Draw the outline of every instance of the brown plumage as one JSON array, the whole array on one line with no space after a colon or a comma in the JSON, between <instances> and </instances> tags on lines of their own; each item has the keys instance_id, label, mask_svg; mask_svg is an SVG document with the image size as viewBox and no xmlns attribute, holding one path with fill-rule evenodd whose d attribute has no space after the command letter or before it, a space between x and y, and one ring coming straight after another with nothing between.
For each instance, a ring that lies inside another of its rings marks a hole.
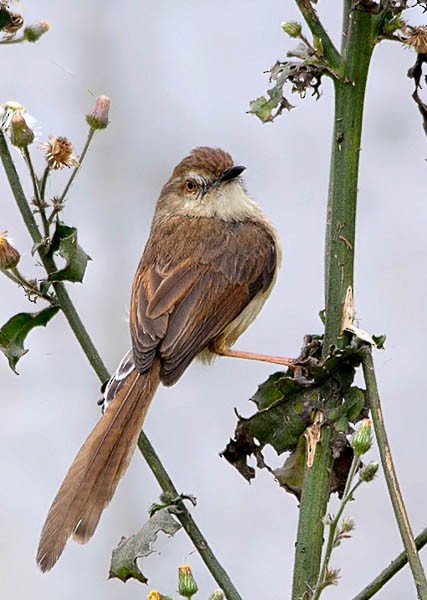
<instances>
[{"instance_id":1,"label":"brown plumage","mask_svg":"<svg viewBox=\"0 0 427 600\"><path fill-rule=\"evenodd\" d=\"M198 356L210 358L215 347L223 349L231 346L255 317L269 294L275 279L280 253L274 230L253 201L248 197L239 177L244 167L233 167L231 156L221 150L202 147L195 150L175 168L159 197L150 235L134 279L131 298L130 323L132 350L125 356L107 387L105 397L106 410L75 458L53 502L43 529L36 560L44 572L53 567L71 534L79 543L84 543L93 535L103 510L110 501L131 457L148 408L160 381L167 386L175 383L193 359Z\"/></svg>"}]
</instances>

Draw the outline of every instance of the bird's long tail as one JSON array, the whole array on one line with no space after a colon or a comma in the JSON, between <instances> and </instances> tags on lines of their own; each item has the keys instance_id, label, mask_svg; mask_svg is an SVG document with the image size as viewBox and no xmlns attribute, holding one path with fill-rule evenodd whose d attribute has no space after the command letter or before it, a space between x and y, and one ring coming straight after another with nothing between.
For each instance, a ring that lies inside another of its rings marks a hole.
<instances>
[{"instance_id":1,"label":"bird's long tail","mask_svg":"<svg viewBox=\"0 0 427 600\"><path fill-rule=\"evenodd\" d=\"M37 555L37 561L42 571L46 571L52 568L60 556L70 535L78 542L83 544L90 539L94 532L104 509L112 498L119 481L124 474L132 456L148 409L159 383L159 364L155 360L150 371L141 375L134 368L121 380L103 415L96 425L79 451L53 501L41 534Z\"/></svg>"}]
</instances>

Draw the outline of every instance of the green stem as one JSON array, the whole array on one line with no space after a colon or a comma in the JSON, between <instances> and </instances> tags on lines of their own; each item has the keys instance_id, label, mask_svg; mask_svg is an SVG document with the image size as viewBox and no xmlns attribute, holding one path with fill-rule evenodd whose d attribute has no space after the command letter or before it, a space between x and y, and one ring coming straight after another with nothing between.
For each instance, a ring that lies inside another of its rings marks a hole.
<instances>
[{"instance_id":1,"label":"green stem","mask_svg":"<svg viewBox=\"0 0 427 600\"><path fill-rule=\"evenodd\" d=\"M33 187L36 205L39 211L41 218L43 226L44 235L47 240L50 235L50 231L48 222L46 216L44 205L43 197L40 190L39 182L37 176L36 176L28 146L23 148L23 153L27 163L29 169Z\"/></svg>"},{"instance_id":2,"label":"green stem","mask_svg":"<svg viewBox=\"0 0 427 600\"><path fill-rule=\"evenodd\" d=\"M329 525L329 533L325 552L317 584L313 595L312 600L318 600L324 588L323 584L324 584L332 553L334 546L336 535L336 531L340 520L346 506L361 482L360 480L351 488L355 473L360 461L360 455L354 454L350 470L348 474L345 488L341 502L337 513Z\"/></svg>"},{"instance_id":3,"label":"green stem","mask_svg":"<svg viewBox=\"0 0 427 600\"><path fill-rule=\"evenodd\" d=\"M392 458L390 447L386 433L375 373L371 349L366 347L362 360L363 371L370 408L382 464L391 501L403 544L406 552L417 591L418 599L427 600L427 580L420 560L397 478Z\"/></svg>"},{"instance_id":4,"label":"green stem","mask_svg":"<svg viewBox=\"0 0 427 600\"><path fill-rule=\"evenodd\" d=\"M45 196L47 181L50 173L50 169L48 165L44 171L40 186L40 195L43 202L45 202Z\"/></svg>"},{"instance_id":5,"label":"green stem","mask_svg":"<svg viewBox=\"0 0 427 600\"><path fill-rule=\"evenodd\" d=\"M232 583L228 575L216 558L209 546L207 541L202 534L182 500L177 503L179 510L176 515L189 536L216 582L220 586L228 600L242 600L240 595ZM163 491L171 497L178 497L179 494L172 481L155 452L145 434L141 432L138 442L138 446L140 450L149 464L154 475Z\"/></svg>"},{"instance_id":6,"label":"green stem","mask_svg":"<svg viewBox=\"0 0 427 600\"><path fill-rule=\"evenodd\" d=\"M387 582L407 564L408 560L407 553L403 551L371 582L358 594L352 600L368 600L374 596ZM415 538L416 547L418 551L427 544L427 527Z\"/></svg>"},{"instance_id":7,"label":"green stem","mask_svg":"<svg viewBox=\"0 0 427 600\"><path fill-rule=\"evenodd\" d=\"M305 467L300 506L297 538L295 550L295 557L293 583L292 600L300 600L309 589L314 587L317 581L319 572L322 552L324 527L323 519L326 512L329 495L330 477L330 470L332 466L332 455L330 450L331 430L329 426L323 426L320 442L317 445L314 461L312 467Z\"/></svg>"},{"instance_id":8,"label":"green stem","mask_svg":"<svg viewBox=\"0 0 427 600\"><path fill-rule=\"evenodd\" d=\"M85 355L102 383L108 380L110 376L83 324L70 298L64 285L60 282L54 282L53 286L60 306ZM184 505L181 523L211 573L226 595L227 600L241 600L228 575L215 557L190 514ZM40 232L24 193L3 133L0 129L0 155L11 189L28 230L35 244L40 244L42 240ZM143 456L165 493L171 492L175 498L179 495L167 473L145 434L141 432L138 445ZM43 249L39 248L38 252L46 271L50 273L58 269L52 257L46 256ZM86 151L90 142L89 138L85 147Z\"/></svg>"},{"instance_id":9,"label":"green stem","mask_svg":"<svg viewBox=\"0 0 427 600\"><path fill-rule=\"evenodd\" d=\"M24 41L26 41L26 39L23 35L22 37L16 38L7 39L3 40L0 41L0 45L16 44L21 43Z\"/></svg>"},{"instance_id":10,"label":"green stem","mask_svg":"<svg viewBox=\"0 0 427 600\"><path fill-rule=\"evenodd\" d=\"M94 134L96 130L91 128L90 129L84 147L79 159L79 164L74 169L71 175L69 180L66 185L62 194L59 199L58 203L63 204L66 197L71 186L73 181L77 174L85 157Z\"/></svg>"},{"instance_id":11,"label":"green stem","mask_svg":"<svg viewBox=\"0 0 427 600\"><path fill-rule=\"evenodd\" d=\"M326 60L333 70L337 70L340 68L341 58L338 52L329 36L320 21L314 8L310 0L296 0L296 3L313 36L318 37L322 42L323 53Z\"/></svg>"},{"instance_id":12,"label":"green stem","mask_svg":"<svg viewBox=\"0 0 427 600\"><path fill-rule=\"evenodd\" d=\"M374 20L372 15L352 9L347 1L345 7L352 11L351 18L344 17L344 23L348 23L347 35L343 36L343 44L339 68L342 78L334 78L335 94L335 110L328 201L325 252L325 314L326 318L323 355L327 357L331 345L342 346L346 343L341 334L341 321L342 309L348 286L353 287L353 272L359 156L365 91L369 65L375 41L374 34ZM321 551L323 543L323 521L330 493L330 469L332 464L331 433L328 426L323 428L322 443L316 450L315 462L311 470L305 467L303 490L300 506L294 570L294 578L292 596L293 600L300 600L307 591L314 588L317 582L321 565ZM309 0L295 0L311 29L318 26L313 15L312 6ZM324 51L326 56L327 40L321 31L315 34L322 38ZM325 398L326 402L331 403L333 398Z\"/></svg>"}]
</instances>

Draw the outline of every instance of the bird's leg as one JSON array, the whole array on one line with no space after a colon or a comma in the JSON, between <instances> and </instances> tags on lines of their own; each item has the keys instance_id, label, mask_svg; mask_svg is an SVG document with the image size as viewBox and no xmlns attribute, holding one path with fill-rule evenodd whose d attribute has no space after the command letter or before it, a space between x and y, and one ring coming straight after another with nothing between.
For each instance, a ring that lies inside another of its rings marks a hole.
<instances>
[{"instance_id":1,"label":"bird's leg","mask_svg":"<svg viewBox=\"0 0 427 600\"><path fill-rule=\"evenodd\" d=\"M210 351L221 356L231 357L273 363L288 367L292 369L296 368L297 359L288 358L284 357L272 356L262 354L238 351L230 349L222 342L213 340L209 346Z\"/></svg>"}]
</instances>

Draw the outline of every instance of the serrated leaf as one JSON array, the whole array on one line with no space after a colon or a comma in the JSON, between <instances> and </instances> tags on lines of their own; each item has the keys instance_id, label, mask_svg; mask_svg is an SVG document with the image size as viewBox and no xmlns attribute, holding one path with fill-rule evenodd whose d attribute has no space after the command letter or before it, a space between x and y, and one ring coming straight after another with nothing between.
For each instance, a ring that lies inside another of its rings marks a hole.
<instances>
[{"instance_id":1,"label":"serrated leaf","mask_svg":"<svg viewBox=\"0 0 427 600\"><path fill-rule=\"evenodd\" d=\"M23 347L26 337L33 328L40 326L46 326L49 321L53 318L58 311L60 307L48 307L36 313L18 313L6 322L0 330L0 350L4 353L8 360L10 368L16 373L16 365L19 359L29 351Z\"/></svg>"},{"instance_id":2,"label":"serrated leaf","mask_svg":"<svg viewBox=\"0 0 427 600\"><path fill-rule=\"evenodd\" d=\"M82 282L88 262L91 258L86 253L78 244L77 237L77 229L57 222L56 229L51 243L50 250L51 253L58 253L66 262L65 267L49 275L49 281L62 281L66 280L72 282Z\"/></svg>"},{"instance_id":3,"label":"serrated leaf","mask_svg":"<svg viewBox=\"0 0 427 600\"><path fill-rule=\"evenodd\" d=\"M124 582L132 578L147 584L148 580L138 567L137 563L137 559L149 556L154 550L153 545L157 538L159 532L162 531L169 536L173 536L182 526L174 519L173 514L174 507L168 507L157 510L138 533L127 538L123 538L116 549L113 550L110 568L109 578L118 578Z\"/></svg>"}]
</instances>

